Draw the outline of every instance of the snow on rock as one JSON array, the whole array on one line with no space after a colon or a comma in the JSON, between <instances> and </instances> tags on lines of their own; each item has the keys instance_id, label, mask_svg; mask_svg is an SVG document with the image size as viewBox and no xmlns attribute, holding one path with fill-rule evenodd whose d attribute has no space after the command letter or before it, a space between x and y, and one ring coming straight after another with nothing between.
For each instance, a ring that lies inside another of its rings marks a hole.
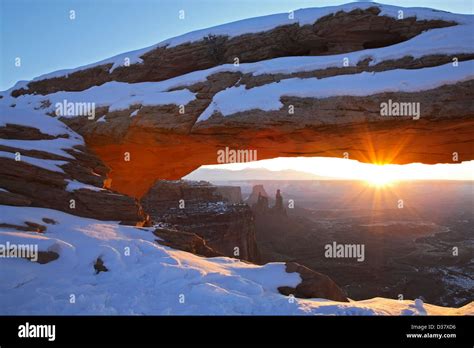
<instances>
[{"instance_id":1,"label":"snow on rock","mask_svg":"<svg viewBox=\"0 0 474 348\"><path fill-rule=\"evenodd\" d=\"M9 107L3 99L0 99L0 127L8 127L8 125L17 125L36 129L43 134L55 137L51 139L30 140L12 139L0 139L0 145L27 151L35 150L55 155L60 156L66 159L74 159L74 156L65 150L79 151L73 147L84 144L83 138L60 121L52 117L46 116L43 111L19 107ZM51 160L26 156L22 154L21 160L36 166L44 168L48 170L63 172L60 166L67 163L67 161ZM0 151L0 157L15 158L15 153Z\"/></svg>"},{"instance_id":2,"label":"snow on rock","mask_svg":"<svg viewBox=\"0 0 474 348\"><path fill-rule=\"evenodd\" d=\"M96 191L105 191L104 189L94 186L86 184L79 182L80 181L66 179L67 184L66 189L66 191L71 192L82 189L84 189Z\"/></svg>"},{"instance_id":3,"label":"snow on rock","mask_svg":"<svg viewBox=\"0 0 474 348\"><path fill-rule=\"evenodd\" d=\"M456 14L425 8L409 8L379 4L371 2L357 2L342 5L317 8L300 9L293 12L293 17L287 13L283 13L264 16L241 20L209 28L198 30L166 40L154 45L144 48L120 54L94 63L71 69L65 69L42 75L32 80L35 81L64 76L67 76L75 72L98 66L108 64L113 64L109 72L127 64L139 64L143 62L141 57L145 54L159 47L172 47L201 40L205 37L211 35L219 35L228 36L229 38L251 33L257 33L267 31L275 28L279 26L298 23L301 26L313 23L323 17L340 11L349 12L356 9L367 9L371 7L378 7L381 11L378 16L388 16L394 18L399 18L400 12L398 11L403 11L403 18L415 17L420 20L438 20L453 21L460 24L472 24L472 16ZM13 88L25 88L28 82L22 81Z\"/></svg>"},{"instance_id":4,"label":"snow on rock","mask_svg":"<svg viewBox=\"0 0 474 348\"><path fill-rule=\"evenodd\" d=\"M441 54L445 55L474 53L474 43L471 37L474 30L474 20L465 21L470 25L470 30L464 25L429 30L409 40L391 46L364 50L335 55L319 56L283 57L259 61L252 63L243 63L238 66L231 64L224 64L204 70L189 73L160 82L162 91L181 86L189 86L199 82L203 82L211 75L224 72L240 72L245 74L249 73L255 76L266 74L289 74L308 71L320 70L333 67L342 67L345 58L347 58L348 66L355 66L360 62L366 59L371 59L369 65L373 66L384 61L400 59L409 55L416 59L424 56Z\"/></svg>"},{"instance_id":5,"label":"snow on rock","mask_svg":"<svg viewBox=\"0 0 474 348\"><path fill-rule=\"evenodd\" d=\"M8 124L20 125L21 126L36 128L45 134L55 136L67 136L77 142L75 144L83 143L83 138L68 127L68 126L54 118L50 117L46 117L44 111L40 110L35 110L28 101L23 107L16 105L17 99L10 97L8 93L2 93L3 98L0 99L0 127L4 127ZM15 107L10 107L11 103L15 105Z\"/></svg>"},{"instance_id":6,"label":"snow on rock","mask_svg":"<svg viewBox=\"0 0 474 348\"><path fill-rule=\"evenodd\" d=\"M56 118L45 115L43 110L29 110L18 106L12 107L6 106L4 100L0 98L0 127L9 127L12 125L17 125L37 129L42 135L49 136L50 138L35 140L9 139L0 139L0 146L5 146L13 149L10 150L0 151L0 158L6 158L25 163L50 171L66 174L62 166L76 160L75 155L83 152L75 147L78 146L84 146L83 138L69 128L62 122ZM85 189L97 191L102 191L103 189L74 180L66 179L67 184L66 191L71 192L81 189Z\"/></svg>"},{"instance_id":7,"label":"snow on rock","mask_svg":"<svg viewBox=\"0 0 474 348\"><path fill-rule=\"evenodd\" d=\"M231 87L217 93L208 107L198 118L198 122L206 120L216 112L220 112L224 116L254 109L259 109L264 111L277 110L283 106L279 99L283 96L325 98L336 96L364 96L387 92L414 92L432 89L440 86L469 80L474 78L474 61L460 62L458 67L454 67L451 63L436 67L412 70L398 69L374 73L370 72L364 72L357 74L336 76L322 79L314 78L303 79L299 78L293 78L248 89L243 85L236 87ZM239 99L239 103L234 102Z\"/></svg>"},{"instance_id":8,"label":"snow on rock","mask_svg":"<svg viewBox=\"0 0 474 348\"><path fill-rule=\"evenodd\" d=\"M465 54L474 53L474 44L471 33L474 31L474 22L469 25L469 29L462 25L438 29L432 29L401 43L381 48L369 49L336 55L322 56L283 57L252 63L241 64L239 71L246 73L251 73L255 76L265 74L276 74L280 73L289 74L300 72L319 70L334 67L342 67L344 59L347 59L347 66L357 66L358 63L366 59L371 59L369 65L373 66L384 61L400 59L407 56L410 56L416 59L424 56L441 54L444 55Z\"/></svg>"},{"instance_id":9,"label":"snow on rock","mask_svg":"<svg viewBox=\"0 0 474 348\"><path fill-rule=\"evenodd\" d=\"M4 109L7 103L17 104L16 108L9 108L9 114L21 115L22 111L16 109L31 110L29 116L14 118L23 119L31 125L40 112L55 112L55 104L66 102L71 103L95 103L94 107L108 106L110 111L126 109L135 104L150 105L163 105L168 104L185 105L195 99L195 94L186 89L170 91L170 89L188 86L205 81L211 75L223 72L232 72L249 73L255 76L264 74L293 73L318 70L333 67L341 67L343 60L347 57L349 66L355 66L364 59L370 59L370 66L381 62L410 56L416 58L428 55L474 53L474 45L469 45L471 32L461 25L439 29L433 29L405 42L387 47L358 51L344 54L325 56L283 57L251 63L244 63L237 66L226 64L204 70L193 72L158 82L127 83L113 81L78 92L58 92L45 96L28 94L13 98L6 92L0 103ZM382 80L395 77L408 79L410 74L414 82L418 79L417 74L425 80L429 77L428 84L415 83L414 89L419 90L433 88L444 83L454 83L472 78L472 62L461 62L459 69L451 70L452 65L448 64L443 67L408 70L403 70L403 76L398 76L400 71L396 70L377 73L375 79ZM278 90L288 86L299 91L299 85L312 84L316 79L288 79L277 84L262 86L260 90L256 89L247 90L242 86L225 90L217 94L214 101L198 120L206 120L216 110L221 107L214 104L222 103L222 98L228 99L232 95L243 97L251 96L256 99L247 101L251 104L263 103L260 109L265 110L278 109L281 104L274 101L269 102L265 97L265 93L271 89ZM360 90L345 83L362 83L374 74L362 73L358 77L353 75L332 77L324 80L324 87L317 87L326 91L326 83L341 83L341 86L334 86L341 90L341 95L367 95L380 92L377 88L365 89L364 94L354 94ZM234 109L242 111L250 109L240 102ZM3 111L0 115L0 125L5 124ZM402 84L400 91L413 91ZM317 97L331 96L330 93L320 93ZM40 107L47 101L51 102L49 107ZM264 107L269 103L273 105L270 109ZM441 78L431 74L442 73ZM105 118L100 118L97 122L105 122ZM70 118L78 115L63 115ZM48 124L53 124L52 120L48 118ZM453 78L446 79L452 72ZM394 84L393 92L399 86ZM136 116L137 109L130 116ZM323 86L323 81L315 84ZM287 91L288 96L295 95ZM60 129L51 129L57 133ZM316 92L308 96L316 96ZM230 110L222 114L229 114ZM345 91L350 88L354 91ZM68 127L62 125L63 129Z\"/></svg>"},{"instance_id":10,"label":"snow on rock","mask_svg":"<svg viewBox=\"0 0 474 348\"><path fill-rule=\"evenodd\" d=\"M134 104L151 105L163 105L168 104L185 105L195 99L195 94L186 89L169 91L174 88L189 86L196 83L205 81L211 75L223 72L238 72L255 76L265 74L288 74L325 69L333 67L343 67L343 63L346 58L347 66L354 66L366 59L370 60L369 65L373 66L382 62L410 56L414 59L430 55L474 54L474 46L471 35L474 29L474 17L470 15L460 15L420 8L406 8L368 3L354 3L341 6L305 9L296 11L294 21L302 25L310 23L328 14L340 11L350 11L356 8L364 9L373 6L378 6L383 11L378 15L385 15L397 18L399 9L404 11L404 18L415 16L419 19L440 19L460 23L454 26L429 30L411 39L391 46L334 55L322 56L283 57L251 63L243 63L238 66L231 64L225 64L204 70L191 72L183 75L158 82L125 83L113 81L78 92L58 92L47 95L23 95L13 99L10 95L11 91L25 85L27 81L22 81L14 87L2 93L1 105L14 105L23 109L54 113L56 104L65 101L75 103L95 103L94 107L108 106L110 111L126 109ZM209 34L236 36L243 33L264 31L286 23L288 14L278 14L248 19L183 35L163 42L150 48L126 53L110 59L116 64L126 56L132 59L132 64L142 60L133 54L143 54L153 48L161 46L171 46L201 39ZM207 119L214 110L212 104L199 120ZM66 74L56 72L33 79L38 80ZM104 61L70 70L68 73L104 63ZM240 90L231 90L225 92L240 94ZM0 125L4 122L0 113ZM49 101L49 107L45 106L45 101ZM65 117L78 116L74 114ZM132 112L131 117L136 116Z\"/></svg>"},{"instance_id":11,"label":"snow on rock","mask_svg":"<svg viewBox=\"0 0 474 348\"><path fill-rule=\"evenodd\" d=\"M63 91L50 94L46 96L38 95L24 95L17 98L5 98L15 102L20 108L40 108L45 101L49 101L50 105L43 108L43 112L50 112L55 113L57 104L72 103L90 103L91 107L109 106L109 111L121 110L129 108L132 104L153 105L164 105L168 104L183 105L187 104L195 99L195 94L186 89L174 91L166 92L167 85L153 82L129 83L112 81L99 86L95 86L83 91L77 92L65 92ZM87 117L90 115L78 115L74 114L62 114L59 116L68 117L82 116Z\"/></svg>"},{"instance_id":12,"label":"snow on rock","mask_svg":"<svg viewBox=\"0 0 474 348\"><path fill-rule=\"evenodd\" d=\"M19 106L12 107L8 106L8 98L2 98L0 101L0 127L6 127L9 125L16 125L38 129L43 134L56 137L52 139L30 140L8 139L0 139L0 145L26 150L32 150L41 151L71 159L75 158L65 150L71 150L78 151L74 147L78 145L84 145L83 138L59 120L45 115L44 111L32 109L28 104L23 107Z\"/></svg>"},{"instance_id":13,"label":"snow on rock","mask_svg":"<svg viewBox=\"0 0 474 348\"><path fill-rule=\"evenodd\" d=\"M76 139L66 138L56 138L58 139L46 140L28 140L6 139L0 139L0 145L26 150L34 150L41 151L72 159L75 157L64 150L67 149L71 149L75 145L79 145L82 143Z\"/></svg>"},{"instance_id":14,"label":"snow on rock","mask_svg":"<svg viewBox=\"0 0 474 348\"><path fill-rule=\"evenodd\" d=\"M69 163L65 161L42 159L19 154L21 155L20 160L27 163L32 165L38 167L51 171L62 173L65 173L61 166ZM12 159L16 160L17 155L15 153L0 151L0 157Z\"/></svg>"},{"instance_id":15,"label":"snow on rock","mask_svg":"<svg viewBox=\"0 0 474 348\"><path fill-rule=\"evenodd\" d=\"M174 250L157 244L151 229L125 226L116 223L78 217L50 209L0 206L0 223L21 225L26 221L43 224L43 218L53 219L56 223L47 225L46 233L18 232L9 228L0 228L0 243L37 244L40 251L53 251L59 254L58 259L42 265L24 259L0 258L0 315L63 314L194 314L203 315L210 314L237 315L260 314L274 315L278 314L367 315L474 314L472 304L459 309L439 307L406 300L402 301L376 298L371 300L342 303L320 299L296 299L292 301L277 292L279 286L296 286L301 280L297 273L286 273L284 263L275 263L259 266L224 257L206 259L186 252ZM96 274L93 266L99 257L109 271ZM68 301L73 293L77 299L73 305Z\"/></svg>"}]
</instances>

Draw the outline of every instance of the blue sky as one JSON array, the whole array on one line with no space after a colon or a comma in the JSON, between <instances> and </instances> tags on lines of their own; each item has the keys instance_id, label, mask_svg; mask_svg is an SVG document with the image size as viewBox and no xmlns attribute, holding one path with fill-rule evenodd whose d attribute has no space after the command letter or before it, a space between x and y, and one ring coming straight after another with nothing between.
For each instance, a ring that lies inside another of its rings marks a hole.
<instances>
[{"instance_id":1,"label":"blue sky","mask_svg":"<svg viewBox=\"0 0 474 348\"><path fill-rule=\"evenodd\" d=\"M149 46L168 38L194 30L246 18L288 11L299 8L338 5L351 1L323 0L92 0L0 0L0 23L1 27L0 40L0 90L5 90L20 80L28 80L36 76L56 70L88 64L124 52ZM459 13L473 13L473 0L387 0L381 2L393 5L431 7ZM21 67L15 67L15 57L21 57ZM184 10L186 18L182 21L178 17L180 10ZM75 11L76 16L74 20L69 19L71 9Z\"/></svg>"}]
</instances>

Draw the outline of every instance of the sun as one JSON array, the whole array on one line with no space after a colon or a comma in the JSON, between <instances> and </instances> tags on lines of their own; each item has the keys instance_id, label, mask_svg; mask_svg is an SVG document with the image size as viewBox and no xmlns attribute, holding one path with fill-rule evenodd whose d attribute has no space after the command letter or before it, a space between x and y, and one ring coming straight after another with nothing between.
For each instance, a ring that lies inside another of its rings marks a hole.
<instances>
[{"instance_id":1,"label":"sun","mask_svg":"<svg viewBox=\"0 0 474 348\"><path fill-rule=\"evenodd\" d=\"M389 186L396 180L394 174L387 165L375 165L370 167L370 169L366 171L365 176L365 180L370 186L379 187L379 188Z\"/></svg>"},{"instance_id":2,"label":"sun","mask_svg":"<svg viewBox=\"0 0 474 348\"><path fill-rule=\"evenodd\" d=\"M377 187L383 187L388 186L393 183L393 180L389 178L385 177L382 177L376 176L366 180L369 185Z\"/></svg>"}]
</instances>

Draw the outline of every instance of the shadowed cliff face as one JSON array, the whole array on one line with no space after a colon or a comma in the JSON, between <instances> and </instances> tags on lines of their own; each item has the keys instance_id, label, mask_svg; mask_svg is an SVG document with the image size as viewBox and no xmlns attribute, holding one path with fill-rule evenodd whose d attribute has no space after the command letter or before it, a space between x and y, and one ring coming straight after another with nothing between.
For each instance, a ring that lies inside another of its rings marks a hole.
<instances>
[{"instance_id":1,"label":"shadowed cliff face","mask_svg":"<svg viewBox=\"0 0 474 348\"><path fill-rule=\"evenodd\" d=\"M256 243L254 217L249 207L244 204L230 202L221 195L222 189L205 182L167 181L161 180L156 182L140 201L143 207L155 221L165 224L181 231L195 234L204 240L207 245L219 254L258 263L260 258ZM241 201L239 189L237 200Z\"/></svg>"},{"instance_id":2,"label":"shadowed cliff face","mask_svg":"<svg viewBox=\"0 0 474 348\"><path fill-rule=\"evenodd\" d=\"M106 187L140 199L157 179L177 180L203 165L218 163L218 151L228 148L232 150L256 150L258 160L280 157L313 156L348 158L364 162L403 164L417 162L429 164L459 162L474 159L472 152L474 127L473 78L451 83L443 82L420 89L402 92L405 81L394 82L395 92L378 91L364 96L349 95L318 97L279 96L280 109L252 108L223 115L218 108L208 117L201 117L218 102L224 92L241 87L250 92L274 84L281 84L283 92L287 81L298 79L326 82L333 78L354 76L354 81L341 83L342 88L348 85L352 92L362 87L356 78L403 69L415 73L428 69L450 65L454 61L461 64L472 62L474 54L464 52L444 54L437 51L419 57L410 55L378 60L369 54L354 65L325 67L296 71L253 74L243 69L225 69L210 72L202 81L185 80L168 88L162 93L190 91L196 97L185 105L131 105L128 109L114 110L106 105L96 109L96 120L79 117L69 117L60 119L84 137L87 144L111 170L105 183ZM66 76L33 81L25 88L12 91L11 96L44 95L46 106L49 94L59 91L81 91L113 81L133 83L162 81L196 71L234 62L236 56L242 63L294 56L327 56L388 47L409 41L427 30L448 30L461 24L446 20L424 20L414 17L399 19L380 15L380 8L374 7L347 12L341 11L318 19L311 25L283 25L267 31L231 37L223 36L209 37L175 46L158 46L141 56L143 63L117 68L110 72L111 64L101 65L71 73ZM415 121L412 117L380 116L381 105L389 100L420 105L420 118ZM243 97L231 99L234 105L247 102Z\"/></svg>"},{"instance_id":3,"label":"shadowed cliff face","mask_svg":"<svg viewBox=\"0 0 474 348\"><path fill-rule=\"evenodd\" d=\"M146 225L148 216L141 208L137 201L131 197L101 188L109 170L99 158L83 145L78 138L78 144L67 148L67 141L71 141L76 135L65 130L64 134L54 135L43 133L40 122L32 122L30 126L6 124L0 128L0 137L3 141L0 146L0 150L5 154L11 153L10 157L4 155L0 157L0 205L39 207L54 209L79 216L103 220L113 220L130 225ZM62 141L64 152L55 151L54 143ZM48 146L34 147L35 142L49 142ZM3 108L0 112L1 117L11 117L15 121ZM59 167L45 166L47 162L58 163ZM24 143L31 142L32 149L24 149ZM53 123L62 125L60 121L52 119ZM40 129L32 127L37 125Z\"/></svg>"}]
</instances>

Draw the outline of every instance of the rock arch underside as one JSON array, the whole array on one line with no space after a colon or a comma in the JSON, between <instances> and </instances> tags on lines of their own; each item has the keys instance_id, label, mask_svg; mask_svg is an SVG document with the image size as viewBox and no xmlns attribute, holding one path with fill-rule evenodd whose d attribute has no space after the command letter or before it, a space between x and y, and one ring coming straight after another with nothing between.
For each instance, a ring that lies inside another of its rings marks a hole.
<instances>
[{"instance_id":1,"label":"rock arch underside","mask_svg":"<svg viewBox=\"0 0 474 348\"><path fill-rule=\"evenodd\" d=\"M391 72L396 69L410 69L414 72L451 63L455 57L460 62L472 60L474 54L462 53L458 54L431 54L415 58L408 56L373 63L369 56L348 67L340 66L323 68L306 71L254 75L229 67L229 71L215 72L211 70L203 81L168 88L172 91L187 89L196 95L195 99L185 105L184 114L180 113L178 105L131 105L128 109L111 111L106 107L95 111L97 115L105 115L106 123L92 122L85 117L63 119L66 123L84 137L88 146L111 168L108 184L112 189L136 197L142 196L157 179L179 179L204 164L215 164L218 150L227 147L234 149L256 149L260 160L283 156L319 156L342 157L346 152L351 159L372 163L453 163L453 153L457 153L459 161L472 159L473 110L472 79L415 92L385 92L364 96L337 96L322 98L282 96L280 100L282 106L277 110L266 111L253 109L233 113L224 117L217 111L206 121L198 121L200 115L214 102L212 97L229 88L243 86L247 89L257 88L294 78L311 78L328 79L359 74ZM73 73L68 76L31 82L26 90L14 90L12 94L35 93L46 95L61 90L79 91L112 81L135 83L164 80L227 63L233 63L234 57L239 57L241 64L297 55L316 56L343 55L368 48L376 50L409 40L428 30L454 27L454 22L441 20L418 20L413 17L400 20L380 15L378 7L337 13L318 19L311 25L283 25L262 33L246 34L230 38L217 36L212 43L205 39L172 47L159 47L143 55L143 63L115 69L111 74L107 72L111 66L107 64ZM421 119L380 117L380 104L389 100L421 103ZM130 161L124 161L124 155L130 152ZM244 102L238 98L230 102L237 104ZM288 112L290 106L294 108L293 115ZM129 117L137 109L136 117ZM359 88L354 81L352 89Z\"/></svg>"},{"instance_id":2,"label":"rock arch underside","mask_svg":"<svg viewBox=\"0 0 474 348\"><path fill-rule=\"evenodd\" d=\"M122 66L107 60L91 66L42 77L14 87L2 95L3 103L15 108L26 106L55 117L55 103L72 100L96 103L95 119L79 116L56 117L84 138L89 153L94 153L107 169L100 170L105 187L139 199L158 179L179 179L204 164L216 164L217 151L224 148L257 150L258 160L284 156L319 156L344 157L371 163L455 163L453 153L458 162L472 159L474 120L472 66L474 54L471 43L465 41L465 47L449 46L458 29L467 31L472 21L459 15L419 19L414 15L401 19L382 13L378 6L362 9L335 12L318 18L308 24L295 23L278 25L269 30L232 36L208 34L199 39L177 41L155 46L141 54L140 63ZM411 117L384 117L380 115L381 103L389 101L420 103L421 118L415 120ZM123 98L133 99L124 107L115 107L112 101L102 102L101 94L114 94L125 84L128 88ZM2 128L4 137L15 138L16 131L10 125ZM414 54L409 51L427 41L432 48ZM155 84L157 96L142 91ZM391 88L364 88L380 83ZM335 85L344 91L330 94ZM405 88L409 80L415 81L414 87ZM18 139L33 136L22 132ZM280 95L274 93L275 87L282 89ZM302 63L291 58L308 59ZM233 64L237 56L239 67ZM2 112L8 118L8 108ZM127 152L130 161L123 160ZM464 68L467 73L456 73Z\"/></svg>"}]
</instances>

